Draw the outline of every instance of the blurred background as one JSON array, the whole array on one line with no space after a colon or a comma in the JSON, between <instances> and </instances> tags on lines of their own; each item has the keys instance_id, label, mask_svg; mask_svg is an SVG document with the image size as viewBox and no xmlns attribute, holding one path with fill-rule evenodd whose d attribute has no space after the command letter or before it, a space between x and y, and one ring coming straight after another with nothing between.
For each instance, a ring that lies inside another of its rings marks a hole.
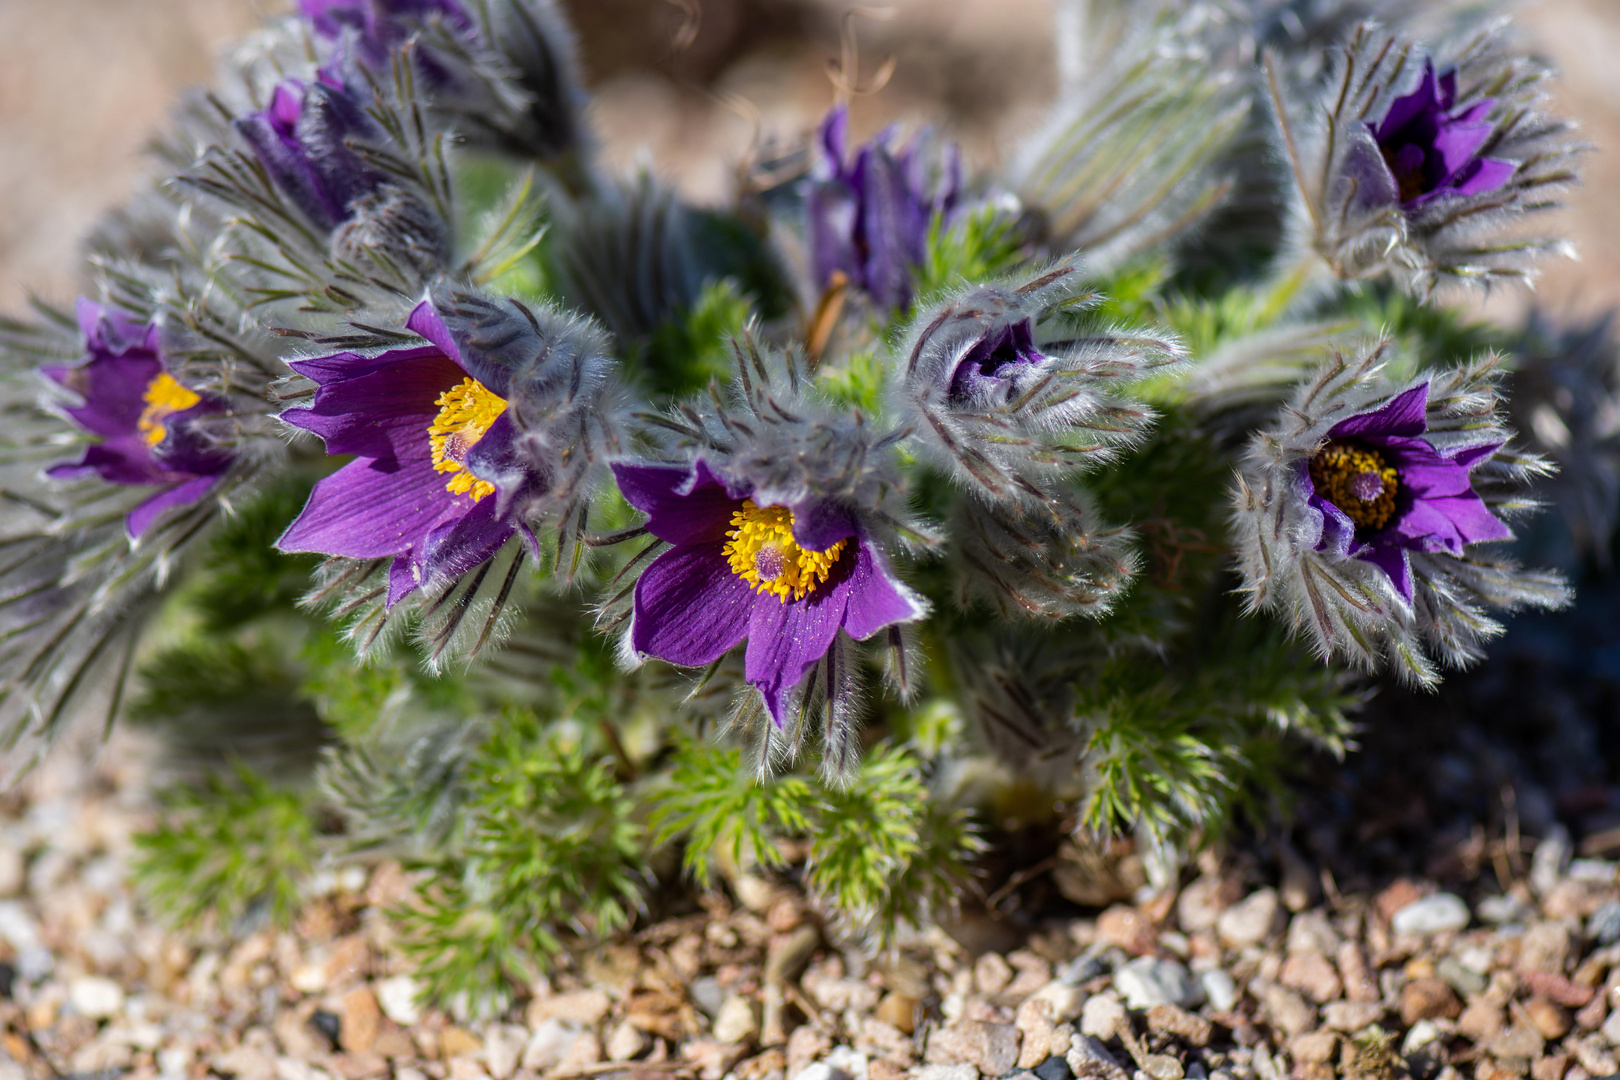
<instances>
[{"instance_id":1,"label":"blurred background","mask_svg":"<svg viewBox=\"0 0 1620 1080\"><path fill-rule=\"evenodd\" d=\"M613 166L649 165L698 201L723 201L732 189L735 166L754 145L801 141L833 99L828 65L840 56L842 36L852 29L859 42L859 81L863 86L892 61L892 75L880 93L857 100L853 133L861 137L892 119L936 124L962 143L970 162L988 165L1012 151L1055 89L1052 0L898 0L857 7L846 0L563 0L577 27L596 131ZM0 0L0 40L8 44L0 75L0 310L16 310L31 291L62 301L73 294L78 239L102 210L124 198L143 167L141 149L182 90L209 81L218 53L291 0ZM1553 313L1588 313L1620 302L1620 107L1620 4L1613 0L1536 0L1520 5L1518 20L1533 43L1563 70L1558 107L1579 120L1597 150L1587 162L1585 187L1576 194L1560 230L1576 242L1582 259L1548 266L1540 298ZM1483 305L1489 316L1516 323L1531 297L1505 292Z\"/></svg>"}]
</instances>

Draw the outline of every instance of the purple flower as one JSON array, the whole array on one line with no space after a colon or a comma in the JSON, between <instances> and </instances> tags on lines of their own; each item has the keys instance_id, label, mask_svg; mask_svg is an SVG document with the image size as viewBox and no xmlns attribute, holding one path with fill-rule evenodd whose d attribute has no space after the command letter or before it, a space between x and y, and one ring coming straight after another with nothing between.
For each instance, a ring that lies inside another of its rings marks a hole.
<instances>
[{"instance_id":1,"label":"purple flower","mask_svg":"<svg viewBox=\"0 0 1620 1080\"><path fill-rule=\"evenodd\" d=\"M1455 109L1457 75L1451 70L1437 78L1432 61L1425 61L1424 76L1414 92L1396 99L1380 121L1366 123L1393 178L1402 209L1410 211L1447 196L1482 194L1504 186L1517 169L1513 162L1478 156L1478 152L1494 130L1493 125L1485 120L1496 100L1489 97L1462 109Z\"/></svg>"},{"instance_id":2,"label":"purple flower","mask_svg":"<svg viewBox=\"0 0 1620 1080\"><path fill-rule=\"evenodd\" d=\"M1300 466L1300 481L1308 495L1309 506L1321 516L1322 530L1315 549L1366 560L1381 569L1408 603L1414 596L1409 551L1461 553L1467 544L1511 538L1508 527L1493 515L1473 488L1469 472L1502 446L1497 442L1439 450L1420 436L1426 431L1427 381L1400 394L1381 407L1349 417L1329 429L1327 443Z\"/></svg>"},{"instance_id":3,"label":"purple flower","mask_svg":"<svg viewBox=\"0 0 1620 1080\"><path fill-rule=\"evenodd\" d=\"M350 33L355 34L364 60L374 64L381 61L390 47L405 39L411 22L421 22L435 13L462 30L471 26L467 14L458 0L299 0L300 11L311 23L317 34L329 40L340 40Z\"/></svg>"},{"instance_id":4,"label":"purple flower","mask_svg":"<svg viewBox=\"0 0 1620 1080\"><path fill-rule=\"evenodd\" d=\"M198 418L226 410L226 404L185 387L167 372L156 327L139 323L124 314L81 298L76 311L89 359L77 366L43 368L44 375L83 398L83 405L63 409L77 425L98 438L77 462L58 463L47 471L52 478L75 478L93 475L115 485L159 486L163 489L132 510L125 520L130 537L139 537L164 509L196 503L229 467L232 458L192 426Z\"/></svg>"},{"instance_id":5,"label":"purple flower","mask_svg":"<svg viewBox=\"0 0 1620 1080\"><path fill-rule=\"evenodd\" d=\"M631 643L636 652L684 666L707 666L746 638L745 678L759 690L777 726L784 724L792 692L833 645L840 631L862 640L891 625L923 617L926 605L894 576L881 549L849 512L833 503L806 499L792 505L755 505L752 489L723 481L702 459L691 465L615 464L612 469L627 502L648 514L647 530L673 545L646 568L635 586Z\"/></svg>"},{"instance_id":6,"label":"purple flower","mask_svg":"<svg viewBox=\"0 0 1620 1080\"><path fill-rule=\"evenodd\" d=\"M350 218L358 200L379 190L386 178L368 165L346 142L351 136L375 136L373 126L358 103L342 89L326 81L311 85L290 78L275 88L269 108L235 122L238 131L251 147L273 181L318 227L329 231Z\"/></svg>"},{"instance_id":7,"label":"purple flower","mask_svg":"<svg viewBox=\"0 0 1620 1080\"><path fill-rule=\"evenodd\" d=\"M519 432L508 407L510 375L503 368L462 352L429 302L422 302L410 314L406 326L432 343L369 357L347 352L289 363L292 368L318 384L311 407L284 411L282 420L322 436L329 454L353 454L356 459L317 483L302 513L277 542L281 550L365 559L392 558L387 606L429 583L463 574L487 560L518 530L533 539L513 513L511 494L484 477L511 477Z\"/></svg>"},{"instance_id":8,"label":"purple flower","mask_svg":"<svg viewBox=\"0 0 1620 1080\"><path fill-rule=\"evenodd\" d=\"M959 403L980 394L1010 390L1016 376L1046 358L1033 344L1033 319L1024 319L1017 322L1002 324L986 335L975 341L956 364L951 376L949 397Z\"/></svg>"},{"instance_id":9,"label":"purple flower","mask_svg":"<svg viewBox=\"0 0 1620 1080\"><path fill-rule=\"evenodd\" d=\"M839 104L824 119L819 134L820 152L807 195L810 256L815 280L825 288L835 272L841 272L882 306L899 309L910 302L915 268L924 258L930 225L935 213L949 215L956 205L961 182L961 163L954 147L950 147L940 168L925 160L917 141L896 154L889 149L890 131L859 148L850 162L847 155L848 107Z\"/></svg>"}]
</instances>

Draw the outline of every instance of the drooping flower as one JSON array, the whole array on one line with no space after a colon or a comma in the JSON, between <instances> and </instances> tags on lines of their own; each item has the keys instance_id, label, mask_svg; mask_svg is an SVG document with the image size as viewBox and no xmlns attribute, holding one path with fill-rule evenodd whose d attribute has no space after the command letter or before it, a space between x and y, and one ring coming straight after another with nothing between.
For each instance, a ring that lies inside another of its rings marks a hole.
<instances>
[{"instance_id":1,"label":"drooping flower","mask_svg":"<svg viewBox=\"0 0 1620 1080\"><path fill-rule=\"evenodd\" d=\"M322 230L330 231L353 217L357 204L383 188L386 178L366 163L346 142L353 137L375 137L375 131L360 105L342 89L324 82L310 84L292 78L275 87L269 108L236 121L236 126L276 185Z\"/></svg>"},{"instance_id":2,"label":"drooping flower","mask_svg":"<svg viewBox=\"0 0 1620 1080\"><path fill-rule=\"evenodd\" d=\"M808 235L812 272L818 285L825 287L838 271L881 306L900 309L910 302L916 266L923 260L930 226L935 214L949 215L956 207L961 187L961 164L954 146L947 148L942 161L933 162L918 139L897 152L891 148L893 132L885 132L848 156L848 109L839 104L826 116L819 130L817 159L807 192Z\"/></svg>"},{"instance_id":3,"label":"drooping flower","mask_svg":"<svg viewBox=\"0 0 1620 1080\"><path fill-rule=\"evenodd\" d=\"M988 505L1044 499L1044 488L1059 477L1104 463L1141 436L1154 414L1145 406L1118 393L1130 383L1183 362L1186 353L1172 336L1055 321L1060 313L1076 314L1101 298L1085 289L1081 272L1068 262L1022 281L971 286L919 315L899 351L901 404L924 451Z\"/></svg>"},{"instance_id":4,"label":"drooping flower","mask_svg":"<svg viewBox=\"0 0 1620 1080\"><path fill-rule=\"evenodd\" d=\"M1556 574L1524 570L1488 543L1511 538L1508 520L1533 506L1522 496L1527 481L1547 471L1540 459L1510 448L1511 433L1498 416L1500 359L1494 356L1403 386L1390 386L1381 370L1389 344L1383 341L1355 359L1337 357L1298 387L1272 426L1255 434L1237 476L1233 539L1251 610L1279 611L1295 630L1306 633L1324 656L1342 656L1370 669L1388 662L1402 677L1427 686L1438 679L1429 651L1451 667L1478 660L1484 642L1503 629L1488 613L1530 606L1557 607L1568 601L1568 589Z\"/></svg>"},{"instance_id":5,"label":"drooping flower","mask_svg":"<svg viewBox=\"0 0 1620 1080\"><path fill-rule=\"evenodd\" d=\"M840 632L861 641L893 625L922 618L927 605L895 576L881 546L849 509L809 495L791 505L773 501L748 483L724 478L701 457L689 465L618 463L612 469L626 501L648 515L647 531L672 545L643 571L635 587L630 643L635 652L684 666L707 666L746 639L745 676L759 690L777 728L786 723L794 691L832 648Z\"/></svg>"},{"instance_id":6,"label":"drooping flower","mask_svg":"<svg viewBox=\"0 0 1620 1080\"><path fill-rule=\"evenodd\" d=\"M97 440L89 445L79 461L57 464L47 471L52 478L63 479L94 475L111 484L162 488L126 515L127 534L137 538L168 508L189 505L201 499L228 469L233 458L195 427L200 418L225 411L225 403L185 386L167 371L157 326L140 323L118 311L81 298L76 311L88 360L75 366L44 368L44 375L81 398L84 403L61 410Z\"/></svg>"},{"instance_id":7,"label":"drooping flower","mask_svg":"<svg viewBox=\"0 0 1620 1080\"><path fill-rule=\"evenodd\" d=\"M329 454L355 454L355 459L316 484L303 511L277 542L281 550L365 559L392 558L386 602L389 608L424 585L465 573L490 558L524 525L504 506L491 479L511 467L518 430L508 409L509 385L506 371L463 354L428 301L413 309L406 326L432 344L386 351L372 358L349 352L291 362L289 366L318 385L311 406L284 411L283 421L322 436Z\"/></svg>"},{"instance_id":8,"label":"drooping flower","mask_svg":"<svg viewBox=\"0 0 1620 1080\"><path fill-rule=\"evenodd\" d=\"M1429 382L1423 382L1397 395L1381 407L1346 418L1328 429L1326 444L1301 466L1312 491L1308 504L1322 516L1322 535L1317 549L1364 560L1381 569L1408 604L1413 598L1410 552L1444 552L1460 556L1468 544L1511 538L1511 530L1489 510L1472 486L1469 471L1501 448L1501 441L1456 445L1441 451L1424 438Z\"/></svg>"},{"instance_id":9,"label":"drooping flower","mask_svg":"<svg viewBox=\"0 0 1620 1080\"><path fill-rule=\"evenodd\" d=\"M1497 100L1493 97L1481 98L1463 107L1457 107L1457 71L1452 69L1437 77L1432 59L1425 59L1422 80L1411 93L1395 99L1381 119L1367 124L1390 171L1403 209L1411 210L1443 197L1488 193L1505 185L1517 167L1512 162L1481 156L1479 152L1495 129L1487 119Z\"/></svg>"}]
</instances>

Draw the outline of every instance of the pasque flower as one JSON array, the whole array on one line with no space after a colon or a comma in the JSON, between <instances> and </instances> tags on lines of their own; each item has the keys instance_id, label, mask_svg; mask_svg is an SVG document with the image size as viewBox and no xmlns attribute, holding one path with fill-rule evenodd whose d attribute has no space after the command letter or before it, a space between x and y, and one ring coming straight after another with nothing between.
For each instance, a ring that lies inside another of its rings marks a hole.
<instances>
[{"instance_id":1,"label":"pasque flower","mask_svg":"<svg viewBox=\"0 0 1620 1080\"><path fill-rule=\"evenodd\" d=\"M468 14L458 0L299 0L300 9L319 35L330 40L342 40L351 34L358 45L361 56L367 63L375 64L383 59L388 48L405 39L411 24L438 15L457 27L469 26Z\"/></svg>"},{"instance_id":2,"label":"pasque flower","mask_svg":"<svg viewBox=\"0 0 1620 1080\"><path fill-rule=\"evenodd\" d=\"M916 265L924 258L930 225L935 214L950 214L956 205L961 185L961 164L954 146L947 149L942 162L931 161L917 140L898 152L891 149L891 131L858 148L851 159L847 151L848 107L839 104L825 118L819 131L817 159L806 199L810 254L815 280L824 287L838 271L882 306L899 309L910 302Z\"/></svg>"},{"instance_id":3,"label":"pasque flower","mask_svg":"<svg viewBox=\"0 0 1620 1080\"><path fill-rule=\"evenodd\" d=\"M989 505L1045 499L1054 480L1105 463L1142 436L1154 414L1120 392L1130 384L1183 362L1186 352L1173 336L1097 325L1057 324L1058 313L1074 316L1102 298L1087 287L1079 267L1070 261L1020 276L1019 280L972 285L920 312L899 351L904 363L897 396L923 452L950 471L954 479Z\"/></svg>"},{"instance_id":4,"label":"pasque flower","mask_svg":"<svg viewBox=\"0 0 1620 1080\"><path fill-rule=\"evenodd\" d=\"M45 376L81 397L83 404L62 409L80 427L97 438L78 461L58 464L48 470L49 477L63 479L95 475L111 485L160 486L161 490L127 514L126 525L130 537L139 537L165 509L196 503L215 484L231 463L231 456L195 427L197 419L226 410L224 403L185 386L168 372L156 326L141 323L120 312L81 298L77 312L88 360L75 366L44 368Z\"/></svg>"},{"instance_id":5,"label":"pasque flower","mask_svg":"<svg viewBox=\"0 0 1620 1080\"><path fill-rule=\"evenodd\" d=\"M1489 613L1529 606L1556 607L1568 601L1568 589L1557 575L1522 568L1486 543L1511 538L1507 520L1530 507L1523 497L1525 483L1547 471L1543 461L1509 447L1513 433L1497 417L1499 358L1491 356L1405 386L1390 386L1381 373L1389 342L1381 342L1358 358L1336 357L1298 387L1271 427L1254 434L1236 480L1233 540L1251 609L1277 611L1325 655L1346 657L1370 669L1386 663L1410 681L1430 685L1439 677L1429 653L1453 667L1473 662L1501 626Z\"/></svg>"},{"instance_id":6,"label":"pasque flower","mask_svg":"<svg viewBox=\"0 0 1620 1080\"><path fill-rule=\"evenodd\" d=\"M1397 395L1381 407L1344 419L1329 429L1324 447L1300 465L1305 481L1312 487L1308 503L1322 518L1322 534L1316 549L1365 560L1381 570L1408 604L1413 598L1411 551L1462 553L1467 544L1511 538L1511 530L1488 509L1471 485L1470 470L1501 448L1501 441L1455 446L1441 452L1423 438L1429 383L1425 381Z\"/></svg>"},{"instance_id":7,"label":"pasque flower","mask_svg":"<svg viewBox=\"0 0 1620 1080\"><path fill-rule=\"evenodd\" d=\"M347 353L290 362L291 368L317 383L312 405L283 412L285 422L323 437L329 454L355 454L355 459L317 483L303 511L277 542L282 550L366 559L393 558L386 602L390 607L422 586L467 572L489 558L518 530L527 531L485 476L510 476L519 433L508 409L509 372L460 350L431 304L425 301L412 311L406 327L430 341L425 346L390 350L371 357Z\"/></svg>"},{"instance_id":8,"label":"pasque flower","mask_svg":"<svg viewBox=\"0 0 1620 1080\"><path fill-rule=\"evenodd\" d=\"M1452 69L1437 77L1433 61L1425 59L1422 80L1413 92L1395 99L1379 121L1367 123L1393 179L1403 209L1413 209L1447 196L1484 194L1504 186L1517 168L1513 162L1480 156L1479 152L1495 129L1487 119L1496 101L1490 96L1457 108L1457 72Z\"/></svg>"},{"instance_id":9,"label":"pasque flower","mask_svg":"<svg viewBox=\"0 0 1620 1080\"><path fill-rule=\"evenodd\" d=\"M791 505L771 503L745 483L725 479L701 457L691 464L618 463L612 467L620 489L629 504L648 514L647 531L673 545L648 566L636 583L630 642L636 652L685 666L706 666L746 639L745 678L758 688L777 727L786 723L793 691L833 646L839 632L861 641L890 626L923 617L926 605L893 574L883 549L848 509L810 496Z\"/></svg>"},{"instance_id":10,"label":"pasque flower","mask_svg":"<svg viewBox=\"0 0 1620 1080\"><path fill-rule=\"evenodd\" d=\"M1326 267L1339 279L1389 278L1421 298L1445 282L1495 283L1505 279L1533 280L1539 255L1570 250L1559 238L1527 235L1517 218L1558 206L1555 192L1576 181L1575 160L1586 148L1571 138L1571 124L1547 116L1545 84L1552 74L1543 64L1516 52L1506 34L1484 32L1439 66L1421 46L1364 23L1334 53L1331 76L1313 92L1295 93L1270 55L1265 78L1278 124L1277 146L1289 163L1297 197L1296 226Z\"/></svg>"},{"instance_id":11,"label":"pasque flower","mask_svg":"<svg viewBox=\"0 0 1620 1080\"><path fill-rule=\"evenodd\" d=\"M322 81L312 84L290 78L275 88L268 108L237 121L237 130L250 146L272 180L320 229L332 230L350 218L360 200L379 191L386 178L368 165L346 142L352 137L374 136L373 126L358 103L345 90Z\"/></svg>"}]
</instances>

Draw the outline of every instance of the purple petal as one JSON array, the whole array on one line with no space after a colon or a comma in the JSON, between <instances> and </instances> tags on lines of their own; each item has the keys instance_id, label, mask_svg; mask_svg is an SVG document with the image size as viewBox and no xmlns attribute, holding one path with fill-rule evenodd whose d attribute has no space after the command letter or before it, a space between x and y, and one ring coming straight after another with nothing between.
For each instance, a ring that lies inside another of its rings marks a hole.
<instances>
[{"instance_id":1,"label":"purple petal","mask_svg":"<svg viewBox=\"0 0 1620 1080\"><path fill-rule=\"evenodd\" d=\"M1519 168L1514 162L1481 157L1474 162L1458 176L1453 178L1451 190L1461 195L1477 195L1497 189L1508 183Z\"/></svg>"},{"instance_id":2,"label":"purple petal","mask_svg":"<svg viewBox=\"0 0 1620 1080\"><path fill-rule=\"evenodd\" d=\"M390 610L401 600L420 587L421 583L418 566L412 556L412 550L407 549L394 557L390 565L388 590L385 602L385 610Z\"/></svg>"},{"instance_id":3,"label":"purple petal","mask_svg":"<svg viewBox=\"0 0 1620 1080\"><path fill-rule=\"evenodd\" d=\"M498 516L495 499L486 497L470 507L465 513L442 522L430 531L421 544L413 546L410 553L413 569L421 582L429 584L466 574L494 555L516 530L511 522Z\"/></svg>"},{"instance_id":4,"label":"purple petal","mask_svg":"<svg viewBox=\"0 0 1620 1080\"><path fill-rule=\"evenodd\" d=\"M432 456L428 429L439 410L437 398L466 378L462 368L443 356L435 354L392 364L360 377L331 382L319 389L310 408L290 409L280 415L284 422L322 436L329 454L354 454L362 457L425 460Z\"/></svg>"},{"instance_id":5,"label":"purple petal","mask_svg":"<svg viewBox=\"0 0 1620 1080\"><path fill-rule=\"evenodd\" d=\"M63 387L80 395L84 403L62 410L87 432L107 438L135 436L139 429L139 420L145 408L144 394L152 381L163 372L163 364L158 356L143 349L116 355L96 355L89 362L74 367L49 369L46 373Z\"/></svg>"},{"instance_id":6,"label":"purple petal","mask_svg":"<svg viewBox=\"0 0 1620 1080\"><path fill-rule=\"evenodd\" d=\"M1428 383L1424 382L1398 395L1380 408L1353 416L1335 425L1328 433L1328 438L1342 438L1372 436L1412 436L1420 434L1427 428L1425 415Z\"/></svg>"},{"instance_id":7,"label":"purple petal","mask_svg":"<svg viewBox=\"0 0 1620 1080\"><path fill-rule=\"evenodd\" d=\"M466 497L454 496L445 489L445 475L435 472L425 460L393 465L359 458L318 482L301 514L275 545L285 552L311 552L357 558L377 558L400 553L418 543L444 518L471 503Z\"/></svg>"},{"instance_id":8,"label":"purple petal","mask_svg":"<svg viewBox=\"0 0 1620 1080\"><path fill-rule=\"evenodd\" d=\"M1440 96L1432 61L1426 60L1424 72L1418 86L1411 93L1396 99L1391 105L1378 127L1376 134L1380 143L1384 143L1422 113L1440 108Z\"/></svg>"},{"instance_id":9,"label":"purple petal","mask_svg":"<svg viewBox=\"0 0 1620 1080\"><path fill-rule=\"evenodd\" d=\"M788 698L814 664L826 655L845 618L853 575L846 570L801 600L783 602L771 595L760 596L755 604L749 626L745 665L745 679L759 689L778 728L784 724Z\"/></svg>"},{"instance_id":10,"label":"purple petal","mask_svg":"<svg viewBox=\"0 0 1620 1080\"><path fill-rule=\"evenodd\" d=\"M818 133L818 141L823 157L816 165L822 177L843 177L847 157L848 105L838 104L829 111L823 120Z\"/></svg>"},{"instance_id":11,"label":"purple petal","mask_svg":"<svg viewBox=\"0 0 1620 1080\"><path fill-rule=\"evenodd\" d=\"M855 565L850 578L850 591L843 627L852 638L862 641L893 624L914 621L927 615L926 605L894 576L882 552L874 548L863 537L858 544Z\"/></svg>"},{"instance_id":12,"label":"purple petal","mask_svg":"<svg viewBox=\"0 0 1620 1080\"><path fill-rule=\"evenodd\" d=\"M79 462L58 464L47 470L47 475L56 478L69 478L95 474L108 483L120 485L147 485L168 483L183 478L163 466L152 454L150 445L138 436L126 436L108 440L88 446Z\"/></svg>"},{"instance_id":13,"label":"purple petal","mask_svg":"<svg viewBox=\"0 0 1620 1080\"><path fill-rule=\"evenodd\" d=\"M445 356L437 346L422 346L406 349L388 350L373 356L350 352L344 352L318 357L288 361L288 366L298 373L323 386L336 381L356 378L404 361Z\"/></svg>"},{"instance_id":14,"label":"purple petal","mask_svg":"<svg viewBox=\"0 0 1620 1080\"><path fill-rule=\"evenodd\" d=\"M757 598L744 580L731 572L719 542L677 546L659 556L645 569L635 587L631 643L634 651L683 666L705 666L723 655L748 635L750 615L759 600L777 603L774 597Z\"/></svg>"},{"instance_id":15,"label":"purple petal","mask_svg":"<svg viewBox=\"0 0 1620 1080\"><path fill-rule=\"evenodd\" d=\"M429 301L424 300L415 307L407 318L406 326L410 330L436 345L441 354L451 358L462 367L466 367L461 350L442 319Z\"/></svg>"},{"instance_id":16,"label":"purple petal","mask_svg":"<svg viewBox=\"0 0 1620 1080\"><path fill-rule=\"evenodd\" d=\"M1446 453L1449 459L1457 464L1469 469L1486 460L1504 445L1502 442L1492 442L1452 449Z\"/></svg>"},{"instance_id":17,"label":"purple petal","mask_svg":"<svg viewBox=\"0 0 1620 1080\"><path fill-rule=\"evenodd\" d=\"M1383 572L1403 599L1410 604L1413 598L1413 586L1409 554L1406 549L1393 543L1384 543L1365 547L1355 556L1371 563Z\"/></svg>"},{"instance_id":18,"label":"purple petal","mask_svg":"<svg viewBox=\"0 0 1620 1080\"><path fill-rule=\"evenodd\" d=\"M647 528L654 536L675 544L707 543L723 539L730 526L731 516L741 507L742 497L730 494L720 480L701 459L691 466L618 462L611 466L617 483L626 501L648 515Z\"/></svg>"},{"instance_id":19,"label":"purple petal","mask_svg":"<svg viewBox=\"0 0 1620 1080\"><path fill-rule=\"evenodd\" d=\"M216 475L197 477L161 491L137 506L126 516L126 530L131 539L138 539L164 510L173 507L193 504L203 497L220 477Z\"/></svg>"},{"instance_id":20,"label":"purple petal","mask_svg":"<svg viewBox=\"0 0 1620 1080\"><path fill-rule=\"evenodd\" d=\"M862 281L855 240L859 210L856 192L840 180L811 182L807 192L805 205L812 274L818 286L825 287L836 272L841 272L859 286Z\"/></svg>"},{"instance_id":21,"label":"purple petal","mask_svg":"<svg viewBox=\"0 0 1620 1080\"><path fill-rule=\"evenodd\" d=\"M824 552L838 542L856 536L854 521L847 510L835 503L822 499L806 499L790 505L794 539L805 551Z\"/></svg>"},{"instance_id":22,"label":"purple petal","mask_svg":"<svg viewBox=\"0 0 1620 1080\"><path fill-rule=\"evenodd\" d=\"M1471 491L1463 495L1425 498L1417 499L1402 515L1394 530L1403 544L1429 551L1443 550L1459 555L1468 543L1512 538L1508 527L1494 516L1479 497Z\"/></svg>"},{"instance_id":23,"label":"purple petal","mask_svg":"<svg viewBox=\"0 0 1620 1080\"><path fill-rule=\"evenodd\" d=\"M1433 152L1439 156L1444 177L1451 177L1465 166L1489 137L1493 129L1490 123L1474 124L1451 123L1444 126L1435 138Z\"/></svg>"}]
</instances>

